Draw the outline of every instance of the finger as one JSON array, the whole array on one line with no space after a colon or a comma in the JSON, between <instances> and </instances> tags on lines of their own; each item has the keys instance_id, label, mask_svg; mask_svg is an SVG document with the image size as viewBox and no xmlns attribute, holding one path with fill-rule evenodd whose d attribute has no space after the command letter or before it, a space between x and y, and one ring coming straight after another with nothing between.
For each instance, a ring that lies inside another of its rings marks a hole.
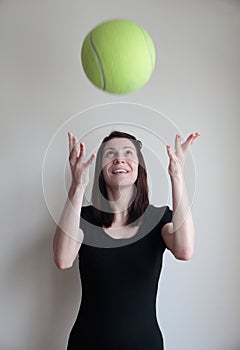
<instances>
[{"instance_id":1,"label":"finger","mask_svg":"<svg viewBox=\"0 0 240 350\"><path fill-rule=\"evenodd\" d=\"M200 132L196 132L195 134L194 132L194 140L200 136L201 135Z\"/></svg>"},{"instance_id":2,"label":"finger","mask_svg":"<svg viewBox=\"0 0 240 350\"><path fill-rule=\"evenodd\" d=\"M192 144L194 142L195 138L195 133L194 133L189 136L190 140L189 139L189 144Z\"/></svg>"},{"instance_id":3,"label":"finger","mask_svg":"<svg viewBox=\"0 0 240 350\"><path fill-rule=\"evenodd\" d=\"M69 151L72 152L74 148L77 144L77 140L76 136L75 136L71 133L69 131L69 144L70 148L69 146Z\"/></svg>"},{"instance_id":4,"label":"finger","mask_svg":"<svg viewBox=\"0 0 240 350\"><path fill-rule=\"evenodd\" d=\"M90 166L93 162L96 156L95 154L92 154L90 158L86 163L86 166Z\"/></svg>"},{"instance_id":5,"label":"finger","mask_svg":"<svg viewBox=\"0 0 240 350\"><path fill-rule=\"evenodd\" d=\"M71 132L68 132L69 144L69 154L71 152L72 148L72 136Z\"/></svg>"},{"instance_id":6,"label":"finger","mask_svg":"<svg viewBox=\"0 0 240 350\"><path fill-rule=\"evenodd\" d=\"M192 143L194 139L195 135L195 133L191 133L193 134L190 134L186 140L183 145L186 149L186 146L188 148Z\"/></svg>"},{"instance_id":7,"label":"finger","mask_svg":"<svg viewBox=\"0 0 240 350\"><path fill-rule=\"evenodd\" d=\"M167 145L167 152L170 159L172 156L172 151L170 145Z\"/></svg>"},{"instance_id":8,"label":"finger","mask_svg":"<svg viewBox=\"0 0 240 350\"><path fill-rule=\"evenodd\" d=\"M191 133L193 134L190 134L186 141L188 141L188 142L192 140L195 136L195 133Z\"/></svg>"},{"instance_id":9,"label":"finger","mask_svg":"<svg viewBox=\"0 0 240 350\"><path fill-rule=\"evenodd\" d=\"M180 134L177 134L175 138L175 146L176 152L180 151L181 145L181 138Z\"/></svg>"},{"instance_id":10,"label":"finger","mask_svg":"<svg viewBox=\"0 0 240 350\"><path fill-rule=\"evenodd\" d=\"M80 164L80 166L85 158L86 153L86 149L85 144L81 142L80 145L80 149L78 159L78 164Z\"/></svg>"},{"instance_id":11,"label":"finger","mask_svg":"<svg viewBox=\"0 0 240 350\"><path fill-rule=\"evenodd\" d=\"M195 140L197 138L200 136L200 132L197 132L190 135L191 137L192 135L190 142L191 145Z\"/></svg>"},{"instance_id":12,"label":"finger","mask_svg":"<svg viewBox=\"0 0 240 350\"><path fill-rule=\"evenodd\" d=\"M72 141L72 145L73 145L70 155L71 160L75 165L76 160L79 155L78 144L77 138L74 136L73 135Z\"/></svg>"}]
</instances>

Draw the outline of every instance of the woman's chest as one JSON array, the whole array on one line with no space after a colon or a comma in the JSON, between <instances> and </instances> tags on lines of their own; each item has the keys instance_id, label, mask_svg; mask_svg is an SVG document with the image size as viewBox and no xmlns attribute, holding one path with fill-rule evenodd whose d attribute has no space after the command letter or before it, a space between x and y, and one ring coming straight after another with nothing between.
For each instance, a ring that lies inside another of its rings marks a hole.
<instances>
[{"instance_id":1,"label":"woman's chest","mask_svg":"<svg viewBox=\"0 0 240 350\"><path fill-rule=\"evenodd\" d=\"M163 252L164 250L160 243L160 240L157 233L152 233L133 243L127 244L126 241L124 246L112 248L101 248L83 244L80 249L79 256L80 270L88 275L102 276L109 276L129 274L139 273L148 275L151 270L158 270L161 265Z\"/></svg>"},{"instance_id":2,"label":"woman's chest","mask_svg":"<svg viewBox=\"0 0 240 350\"><path fill-rule=\"evenodd\" d=\"M103 228L104 232L109 236L115 239L126 239L134 237L138 232L139 228L139 226L124 226L122 227L117 227Z\"/></svg>"}]
</instances>

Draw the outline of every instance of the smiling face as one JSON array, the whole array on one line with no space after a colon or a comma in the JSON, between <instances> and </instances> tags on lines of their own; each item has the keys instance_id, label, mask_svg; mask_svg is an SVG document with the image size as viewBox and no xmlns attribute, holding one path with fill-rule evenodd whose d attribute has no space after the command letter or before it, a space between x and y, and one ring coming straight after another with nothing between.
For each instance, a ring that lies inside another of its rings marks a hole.
<instances>
[{"instance_id":1,"label":"smiling face","mask_svg":"<svg viewBox=\"0 0 240 350\"><path fill-rule=\"evenodd\" d=\"M139 163L136 149L133 143L129 139L125 138L114 138L105 143L103 151L102 162L103 176L107 187L114 187L125 186L134 184L138 176L138 165Z\"/></svg>"}]
</instances>

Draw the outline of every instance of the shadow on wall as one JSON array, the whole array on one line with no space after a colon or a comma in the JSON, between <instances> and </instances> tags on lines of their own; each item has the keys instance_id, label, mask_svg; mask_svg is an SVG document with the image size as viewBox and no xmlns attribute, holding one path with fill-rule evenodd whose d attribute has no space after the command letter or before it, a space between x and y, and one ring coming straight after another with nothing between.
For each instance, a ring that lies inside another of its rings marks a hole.
<instances>
[{"instance_id":1,"label":"shadow on wall","mask_svg":"<svg viewBox=\"0 0 240 350\"><path fill-rule=\"evenodd\" d=\"M75 320L80 303L81 293L81 286L78 269L78 259L76 259L73 268L65 270L58 270L53 261L52 241L56 226L52 228L47 228L34 233L39 239L33 243L24 247L11 263L8 267L6 272L7 280L3 285L6 307L7 319L5 323L5 336L7 340L0 341L0 350L65 350L69 333ZM14 337L11 335L13 330L18 330L19 334L14 331Z\"/></svg>"}]
</instances>

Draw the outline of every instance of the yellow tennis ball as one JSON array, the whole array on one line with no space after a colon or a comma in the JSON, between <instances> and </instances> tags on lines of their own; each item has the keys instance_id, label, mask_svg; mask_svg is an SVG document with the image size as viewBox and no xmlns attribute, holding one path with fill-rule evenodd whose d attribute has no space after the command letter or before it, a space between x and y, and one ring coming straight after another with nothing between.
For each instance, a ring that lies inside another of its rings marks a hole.
<instances>
[{"instance_id":1,"label":"yellow tennis ball","mask_svg":"<svg viewBox=\"0 0 240 350\"><path fill-rule=\"evenodd\" d=\"M153 42L150 36L144 28L137 24L131 21L123 19L114 19L100 24L91 30L84 39L81 50L81 60L84 71L89 80L96 86L101 89L108 92L118 94L126 94L134 91L145 85L150 78L154 69L156 56Z\"/></svg>"}]
</instances>

